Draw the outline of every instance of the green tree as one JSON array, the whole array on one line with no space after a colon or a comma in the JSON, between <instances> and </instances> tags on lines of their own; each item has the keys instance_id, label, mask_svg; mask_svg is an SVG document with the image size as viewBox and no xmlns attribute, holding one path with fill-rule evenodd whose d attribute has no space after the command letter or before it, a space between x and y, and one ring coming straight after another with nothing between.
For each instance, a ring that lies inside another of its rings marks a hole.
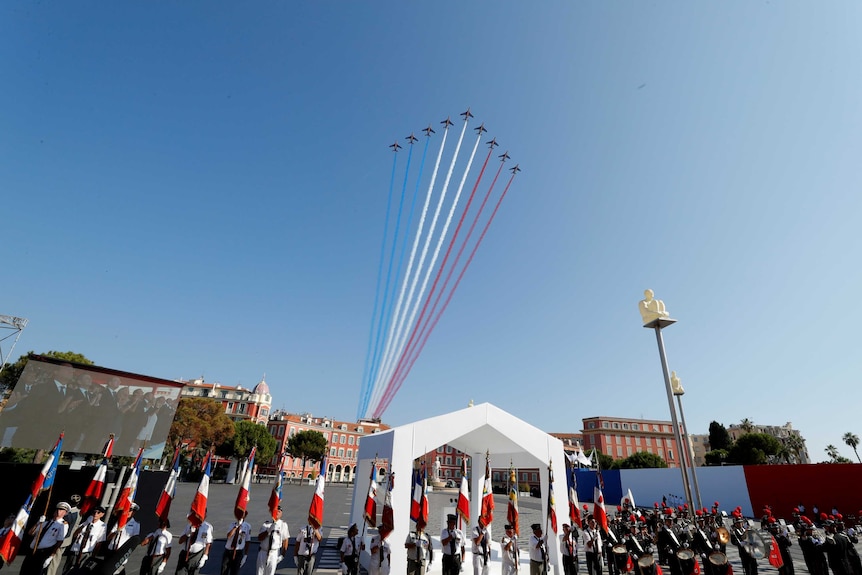
<instances>
[{"instance_id":1,"label":"green tree","mask_svg":"<svg viewBox=\"0 0 862 575\"><path fill-rule=\"evenodd\" d=\"M748 434L753 432L755 425L751 419L747 418L743 418L740 423L740 427L744 433Z\"/></svg>"},{"instance_id":2,"label":"green tree","mask_svg":"<svg viewBox=\"0 0 862 575\"><path fill-rule=\"evenodd\" d=\"M825 448L825 450L830 459L829 463L853 463L850 459L840 455L837 448L831 444Z\"/></svg>"},{"instance_id":3,"label":"green tree","mask_svg":"<svg viewBox=\"0 0 862 575\"><path fill-rule=\"evenodd\" d=\"M728 456L728 451L724 449L713 449L705 454L704 458L706 465L715 466L720 466L727 460Z\"/></svg>"},{"instance_id":4,"label":"green tree","mask_svg":"<svg viewBox=\"0 0 862 575\"><path fill-rule=\"evenodd\" d=\"M30 355L36 355L34 351L30 351L26 354L20 356L18 360L12 364L6 363L0 375L0 388L11 388L16 384L28 362ZM38 355L50 358L58 359L85 365L94 365L94 362L90 360L84 355L70 351L63 352L53 351L49 351Z\"/></svg>"},{"instance_id":5,"label":"green tree","mask_svg":"<svg viewBox=\"0 0 862 575\"><path fill-rule=\"evenodd\" d=\"M857 449L860 442L859 437L851 432L846 432L842 438L845 443L852 448L856 456L860 463L862 463L862 459L860 459Z\"/></svg>"},{"instance_id":6,"label":"green tree","mask_svg":"<svg viewBox=\"0 0 862 575\"><path fill-rule=\"evenodd\" d=\"M212 446L220 445L233 436L235 429L233 421L226 415L222 403L210 398L188 398L180 398L173 422L170 429L166 446L166 452L169 445L171 450L183 444L193 444L197 448L205 450Z\"/></svg>"},{"instance_id":7,"label":"green tree","mask_svg":"<svg viewBox=\"0 0 862 575\"><path fill-rule=\"evenodd\" d=\"M732 441L728 432L724 425L716 421L712 421L709 426L709 442L711 450L726 450L730 448Z\"/></svg>"},{"instance_id":8,"label":"green tree","mask_svg":"<svg viewBox=\"0 0 862 575\"><path fill-rule=\"evenodd\" d=\"M613 457L605 454L596 448L595 453L596 457L598 460L599 465L602 470L615 468L615 461Z\"/></svg>"},{"instance_id":9,"label":"green tree","mask_svg":"<svg viewBox=\"0 0 862 575\"><path fill-rule=\"evenodd\" d=\"M216 452L222 456L236 458L244 458L248 456L252 447L257 446L256 461L261 462L269 461L275 453L278 447L278 442L268 431L266 426L249 421L236 421L234 425L234 434L226 441L217 447Z\"/></svg>"},{"instance_id":10,"label":"green tree","mask_svg":"<svg viewBox=\"0 0 862 575\"><path fill-rule=\"evenodd\" d=\"M784 444L793 457L795 462L799 463L803 462L803 454L805 451L805 440L799 434L795 433L784 438Z\"/></svg>"},{"instance_id":11,"label":"green tree","mask_svg":"<svg viewBox=\"0 0 862 575\"><path fill-rule=\"evenodd\" d=\"M770 461L770 456L776 456L782 448L781 443L774 437L770 435L761 433L746 433L738 438L729 451L728 456L728 462L742 465L765 464Z\"/></svg>"},{"instance_id":12,"label":"green tree","mask_svg":"<svg viewBox=\"0 0 862 575\"><path fill-rule=\"evenodd\" d=\"M647 452L641 451L621 460L615 461L616 468L621 469L633 469L656 468L668 468L667 464L659 455Z\"/></svg>"},{"instance_id":13,"label":"green tree","mask_svg":"<svg viewBox=\"0 0 862 575\"><path fill-rule=\"evenodd\" d=\"M292 457L302 459L302 467L301 478L305 477L305 469L307 461L318 462L322 460L327 451L327 440L320 431L304 430L296 433L289 438L286 448L286 453Z\"/></svg>"}]
</instances>

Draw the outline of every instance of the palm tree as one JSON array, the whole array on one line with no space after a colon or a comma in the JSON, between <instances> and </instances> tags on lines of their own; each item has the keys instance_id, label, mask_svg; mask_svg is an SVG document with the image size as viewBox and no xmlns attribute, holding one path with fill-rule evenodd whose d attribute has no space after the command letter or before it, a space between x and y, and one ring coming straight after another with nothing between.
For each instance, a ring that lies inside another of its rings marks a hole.
<instances>
[{"instance_id":1,"label":"palm tree","mask_svg":"<svg viewBox=\"0 0 862 575\"><path fill-rule=\"evenodd\" d=\"M850 432L846 432L842 438L845 443L852 448L858 459L861 464L862 460L859 455L857 449L858 444L859 446L860 440L857 435Z\"/></svg>"},{"instance_id":2,"label":"palm tree","mask_svg":"<svg viewBox=\"0 0 862 575\"><path fill-rule=\"evenodd\" d=\"M746 433L751 433L755 426L752 420L748 418L744 418L740 424L741 429Z\"/></svg>"},{"instance_id":3,"label":"palm tree","mask_svg":"<svg viewBox=\"0 0 862 575\"><path fill-rule=\"evenodd\" d=\"M805 440L799 434L794 433L784 438L783 441L788 450L794 456L796 463L802 463L804 459L802 455L805 448Z\"/></svg>"},{"instance_id":4,"label":"palm tree","mask_svg":"<svg viewBox=\"0 0 862 575\"><path fill-rule=\"evenodd\" d=\"M837 449L834 445L830 444L825 448L825 451L829 457L831 462L837 462L840 456Z\"/></svg>"}]
</instances>

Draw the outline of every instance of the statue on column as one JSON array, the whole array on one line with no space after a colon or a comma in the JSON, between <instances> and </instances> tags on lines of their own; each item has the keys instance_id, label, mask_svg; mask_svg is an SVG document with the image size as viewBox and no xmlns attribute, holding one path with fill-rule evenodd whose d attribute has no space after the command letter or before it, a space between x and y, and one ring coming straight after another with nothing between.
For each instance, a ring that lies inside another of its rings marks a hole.
<instances>
[{"instance_id":1,"label":"statue on column","mask_svg":"<svg viewBox=\"0 0 862 575\"><path fill-rule=\"evenodd\" d=\"M683 395L685 392L680 380L675 371L672 371L670 381L671 379L671 385L672 391L674 395Z\"/></svg>"},{"instance_id":2,"label":"statue on column","mask_svg":"<svg viewBox=\"0 0 862 575\"><path fill-rule=\"evenodd\" d=\"M639 302L639 308L643 321L644 326L658 319L665 319L669 317L669 313L666 311L664 302L662 300L654 299L654 293L651 289L647 289L644 293L645 299Z\"/></svg>"}]
</instances>

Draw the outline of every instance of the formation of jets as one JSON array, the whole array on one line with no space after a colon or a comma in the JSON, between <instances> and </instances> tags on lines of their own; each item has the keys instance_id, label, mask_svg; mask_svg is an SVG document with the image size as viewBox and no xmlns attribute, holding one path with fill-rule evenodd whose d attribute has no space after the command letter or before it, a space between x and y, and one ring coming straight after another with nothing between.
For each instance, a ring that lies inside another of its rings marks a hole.
<instances>
[{"instance_id":1,"label":"formation of jets","mask_svg":"<svg viewBox=\"0 0 862 575\"><path fill-rule=\"evenodd\" d=\"M469 107L466 111L459 115L463 118L465 122L474 117ZM421 130L429 137L436 132L430 123L427 127ZM446 131L453 124L449 115L441 123ZM411 145L419 139L412 133L404 139ZM500 145L496 142L496 138L493 138L486 143L491 150ZM474 129L480 136L487 131L483 123ZM507 150L498 156L502 162L506 162L510 157ZM389 146L393 151L397 152L402 147L397 141ZM513 176L522 170L516 165L510 169Z\"/></svg>"}]
</instances>

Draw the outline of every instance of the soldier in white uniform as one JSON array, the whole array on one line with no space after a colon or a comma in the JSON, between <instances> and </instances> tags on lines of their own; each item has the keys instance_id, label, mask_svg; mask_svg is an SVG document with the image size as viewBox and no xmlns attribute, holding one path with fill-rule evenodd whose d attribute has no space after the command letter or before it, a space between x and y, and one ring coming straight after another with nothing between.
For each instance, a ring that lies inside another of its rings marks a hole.
<instances>
[{"instance_id":1,"label":"soldier in white uniform","mask_svg":"<svg viewBox=\"0 0 862 575\"><path fill-rule=\"evenodd\" d=\"M72 541L62 570L63 574L82 565L93 554L98 551L101 545L106 539L106 525L103 520L106 511L105 507L97 507L82 525L78 527L72 537Z\"/></svg>"},{"instance_id":2,"label":"soldier in white uniform","mask_svg":"<svg viewBox=\"0 0 862 575\"><path fill-rule=\"evenodd\" d=\"M294 550L294 556L298 575L312 575L316 556L322 536L320 530L309 524L302 529L297 536L296 543Z\"/></svg>"},{"instance_id":3,"label":"soldier in white uniform","mask_svg":"<svg viewBox=\"0 0 862 575\"><path fill-rule=\"evenodd\" d=\"M427 567L433 562L433 551L430 539L421 527L417 526L417 530L408 534L405 543L405 547L407 550L407 575L425 575Z\"/></svg>"},{"instance_id":4,"label":"soldier in white uniform","mask_svg":"<svg viewBox=\"0 0 862 575\"><path fill-rule=\"evenodd\" d=\"M357 575L358 571L359 563L358 559L360 550L359 542L357 541L358 529L357 525L353 523L348 530L347 536L342 543L340 551L341 565L341 570L344 575Z\"/></svg>"},{"instance_id":5,"label":"soldier in white uniform","mask_svg":"<svg viewBox=\"0 0 862 575\"><path fill-rule=\"evenodd\" d=\"M140 570L140 575L157 575L163 572L171 555L172 535L169 530L170 526L170 521L166 518L160 521L159 528L152 532L141 542L140 546L146 546L147 550L146 554L142 560Z\"/></svg>"},{"instance_id":6,"label":"soldier in white uniform","mask_svg":"<svg viewBox=\"0 0 862 575\"><path fill-rule=\"evenodd\" d=\"M54 559L54 554L60 547L68 531L68 525L64 518L71 508L68 502L58 502L52 519L48 520L43 516L39 518L39 522L30 529L29 534L34 537L30 547L33 552L26 555L19 572L23 575L40 575Z\"/></svg>"},{"instance_id":7,"label":"soldier in white uniform","mask_svg":"<svg viewBox=\"0 0 862 575\"><path fill-rule=\"evenodd\" d=\"M195 575L206 563L213 539L213 526L205 520L197 527L189 520L178 542L182 548L174 575Z\"/></svg>"},{"instance_id":8,"label":"soldier in white uniform","mask_svg":"<svg viewBox=\"0 0 862 575\"><path fill-rule=\"evenodd\" d=\"M243 514L243 519L234 521L227 533L225 546L221 562L220 575L238 575L239 571L246 561L250 543L251 535L251 528L249 523L245 519L247 516L247 510Z\"/></svg>"},{"instance_id":9,"label":"soldier in white uniform","mask_svg":"<svg viewBox=\"0 0 862 575\"><path fill-rule=\"evenodd\" d=\"M460 572L465 550L465 537L462 531L455 526L457 518L455 514L447 514L447 527L441 531L441 541L443 557L442 562L442 569L443 575L458 575Z\"/></svg>"},{"instance_id":10,"label":"soldier in white uniform","mask_svg":"<svg viewBox=\"0 0 862 575\"><path fill-rule=\"evenodd\" d=\"M480 517L477 525L473 527L472 534L472 553L473 571L474 575L488 575L489 571L490 547L490 540L487 528L484 524L482 518Z\"/></svg>"},{"instance_id":11,"label":"soldier in white uniform","mask_svg":"<svg viewBox=\"0 0 862 575\"><path fill-rule=\"evenodd\" d=\"M519 553L517 537L511 524L505 524L505 534L501 540L502 566L502 575L513 575L516 573L519 560Z\"/></svg>"},{"instance_id":12,"label":"soldier in white uniform","mask_svg":"<svg viewBox=\"0 0 862 575\"><path fill-rule=\"evenodd\" d=\"M547 539L543 534L541 524L537 523L531 525L533 533L530 538L529 548L530 562L530 575L542 575L547 573Z\"/></svg>"},{"instance_id":13,"label":"soldier in white uniform","mask_svg":"<svg viewBox=\"0 0 862 575\"><path fill-rule=\"evenodd\" d=\"M257 568L256 575L274 575L278 564L286 554L288 549L290 536L288 526L282 519L282 509L279 505L277 512L277 520L268 519L262 526L258 536L260 546L257 561Z\"/></svg>"},{"instance_id":14,"label":"soldier in white uniform","mask_svg":"<svg viewBox=\"0 0 862 575\"><path fill-rule=\"evenodd\" d=\"M68 526L66 537L60 547L54 552L54 558L45 570L45 575L55 575L59 572L62 573L61 566L64 571L66 566L62 557L70 555L69 550L73 542L73 538L77 531L78 526L82 523L82 519L79 507L81 500L81 496L77 494L73 494L70 498L70 509L67 513L64 518ZM67 558L66 563L69 563Z\"/></svg>"},{"instance_id":15,"label":"soldier in white uniform","mask_svg":"<svg viewBox=\"0 0 862 575\"><path fill-rule=\"evenodd\" d=\"M372 536L370 543L369 575L388 575L390 571L390 561L391 549L387 540L380 537L380 530L385 528L382 523L378 527L378 533Z\"/></svg>"}]
</instances>

